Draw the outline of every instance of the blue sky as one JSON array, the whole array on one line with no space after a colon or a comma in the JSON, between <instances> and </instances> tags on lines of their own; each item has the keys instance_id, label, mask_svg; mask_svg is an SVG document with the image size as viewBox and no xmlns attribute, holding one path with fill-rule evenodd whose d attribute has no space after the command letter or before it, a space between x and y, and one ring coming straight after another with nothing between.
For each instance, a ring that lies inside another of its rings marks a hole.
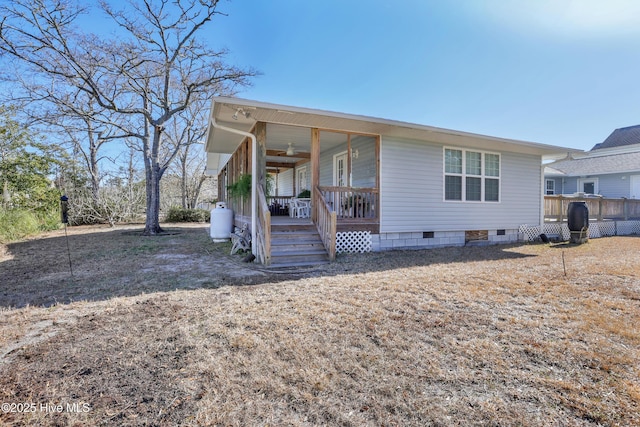
<instances>
[{"instance_id":1,"label":"blue sky","mask_svg":"<svg viewBox=\"0 0 640 427\"><path fill-rule=\"evenodd\" d=\"M589 150L617 128L640 124L640 2L633 0L400 0L304 0L232 1L222 0L218 9L228 15L216 17L206 31L212 47L227 47L230 51L229 62L258 69L263 74L254 80L254 86L239 92L239 97L268 102L399 120L464 131Z\"/></svg>"}]
</instances>

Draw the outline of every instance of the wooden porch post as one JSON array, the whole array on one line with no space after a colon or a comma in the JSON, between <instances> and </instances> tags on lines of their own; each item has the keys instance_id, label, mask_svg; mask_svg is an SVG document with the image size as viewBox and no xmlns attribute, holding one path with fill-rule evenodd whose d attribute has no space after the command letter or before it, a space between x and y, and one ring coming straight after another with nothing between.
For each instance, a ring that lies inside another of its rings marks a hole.
<instances>
[{"instance_id":1,"label":"wooden porch post","mask_svg":"<svg viewBox=\"0 0 640 427\"><path fill-rule=\"evenodd\" d=\"M381 143L381 137L379 134L376 138L375 156L376 160L376 187L377 193L375 205L375 215L379 221L380 219L380 209L381 199L380 182L381 176L380 178L381 172L380 165Z\"/></svg>"},{"instance_id":2,"label":"wooden porch post","mask_svg":"<svg viewBox=\"0 0 640 427\"><path fill-rule=\"evenodd\" d=\"M347 134L347 162L346 181L347 181L345 186L350 187L352 186L352 181L351 177L352 171L351 164L352 166L352 159L351 138L351 134Z\"/></svg>"},{"instance_id":3,"label":"wooden porch post","mask_svg":"<svg viewBox=\"0 0 640 427\"><path fill-rule=\"evenodd\" d=\"M311 131L311 188L312 195L314 190L319 184L319 169L320 147L320 132L318 128L312 128ZM312 207L311 214L312 212L312 221L315 223L317 220L317 207Z\"/></svg>"},{"instance_id":4,"label":"wooden porch post","mask_svg":"<svg viewBox=\"0 0 640 427\"><path fill-rule=\"evenodd\" d=\"M262 122L258 122L256 125L255 132L258 148L257 156L258 162L258 172L257 183L265 188L266 180L266 123Z\"/></svg>"}]
</instances>

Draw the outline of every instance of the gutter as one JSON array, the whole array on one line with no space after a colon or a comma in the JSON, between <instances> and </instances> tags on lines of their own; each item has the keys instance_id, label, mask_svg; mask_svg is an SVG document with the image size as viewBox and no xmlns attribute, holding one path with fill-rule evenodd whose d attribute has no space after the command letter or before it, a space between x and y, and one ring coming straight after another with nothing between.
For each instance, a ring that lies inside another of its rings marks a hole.
<instances>
[{"instance_id":1,"label":"gutter","mask_svg":"<svg viewBox=\"0 0 640 427\"><path fill-rule=\"evenodd\" d=\"M210 117L210 121L213 127L225 131L250 138L252 143L252 159L251 206L251 234L252 244L251 246L252 254L257 257L257 250L256 246L257 230L256 226L257 220L257 174L257 141L255 135L236 129L217 124L213 112L213 106L212 109L212 113Z\"/></svg>"},{"instance_id":2,"label":"gutter","mask_svg":"<svg viewBox=\"0 0 640 427\"><path fill-rule=\"evenodd\" d=\"M544 171L546 166L541 165L541 173L540 178L541 176L540 195L540 233L544 233L544 229L545 205L546 183Z\"/></svg>"}]
</instances>

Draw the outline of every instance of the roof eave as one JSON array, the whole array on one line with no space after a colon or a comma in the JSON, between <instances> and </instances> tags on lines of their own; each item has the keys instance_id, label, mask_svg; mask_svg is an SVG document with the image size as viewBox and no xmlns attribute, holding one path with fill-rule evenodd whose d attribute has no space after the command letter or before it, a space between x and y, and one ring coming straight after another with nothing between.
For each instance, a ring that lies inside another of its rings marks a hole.
<instances>
[{"instance_id":1,"label":"roof eave","mask_svg":"<svg viewBox=\"0 0 640 427\"><path fill-rule=\"evenodd\" d=\"M318 123L328 118L335 119L335 126L330 130L359 132L431 141L444 144L474 146L487 145L495 150L518 152L542 156L546 161L565 157L569 153L578 153L583 151L575 149L525 141L502 138L453 130L393 120L300 107L282 105L231 97L215 97L212 102L211 117L220 120L223 107L228 107L227 114L240 108L257 114L261 111L269 113L270 120L267 122L288 125L327 128L323 126L314 126L314 122ZM229 152L229 135L225 138L223 146L217 147L224 151L216 150L216 144L214 138L218 131L210 128L207 137L207 150L217 152ZM228 121L224 125L246 131L254 125L257 120L240 116L242 120ZM235 136L236 146L241 143L242 138Z\"/></svg>"}]
</instances>

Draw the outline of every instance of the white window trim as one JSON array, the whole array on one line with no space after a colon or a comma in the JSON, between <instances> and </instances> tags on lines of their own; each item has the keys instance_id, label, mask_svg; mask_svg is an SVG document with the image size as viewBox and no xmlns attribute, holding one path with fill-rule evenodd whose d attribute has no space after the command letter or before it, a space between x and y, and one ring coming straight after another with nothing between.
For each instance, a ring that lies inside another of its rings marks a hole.
<instances>
[{"instance_id":1,"label":"white window trim","mask_svg":"<svg viewBox=\"0 0 640 427\"><path fill-rule=\"evenodd\" d=\"M578 181L578 193L582 193L583 192L584 184L586 183L593 182L594 184L594 193L592 194L599 194L599 178L595 177L593 178L579 178Z\"/></svg>"},{"instance_id":2,"label":"white window trim","mask_svg":"<svg viewBox=\"0 0 640 427\"><path fill-rule=\"evenodd\" d=\"M448 146L444 146L442 152L443 156L442 161L442 170L443 174L442 189L443 189L442 196L443 201L449 203L501 204L502 200L502 190L501 186L502 180L502 157L501 153L474 149ZM446 199L446 176L461 176L462 185L461 192L462 200L450 200ZM446 173L446 150L451 150L462 151L462 173ZM467 175L466 170L466 152L472 152L481 153L481 175ZM466 200L466 177L481 178L481 200ZM494 179L498 179L498 201L485 201L485 178ZM499 160L499 168L497 177L485 175L485 154L497 155Z\"/></svg>"},{"instance_id":3,"label":"white window trim","mask_svg":"<svg viewBox=\"0 0 640 427\"><path fill-rule=\"evenodd\" d=\"M640 190L636 193L635 191L638 187L635 186L640 186L640 175L631 175L629 181L629 194L630 198L633 198L640 199Z\"/></svg>"},{"instance_id":4,"label":"white window trim","mask_svg":"<svg viewBox=\"0 0 640 427\"><path fill-rule=\"evenodd\" d=\"M308 180L307 169L307 165L305 165L296 168L296 184L297 188L295 193L294 196L296 196L301 192L308 189L307 186ZM305 182L303 183L300 182L300 175L303 174L304 172Z\"/></svg>"},{"instance_id":5,"label":"white window trim","mask_svg":"<svg viewBox=\"0 0 640 427\"><path fill-rule=\"evenodd\" d=\"M555 185L555 179L546 179L545 182L545 195L554 195L556 194ZM553 183L553 187L552 189L553 193L548 193L549 190L548 183L551 182Z\"/></svg>"},{"instance_id":6,"label":"white window trim","mask_svg":"<svg viewBox=\"0 0 640 427\"><path fill-rule=\"evenodd\" d=\"M333 186L339 186L337 182L337 161L339 157L345 156L345 168L344 172L345 176L345 187L349 187L351 184L351 180L349 176L347 176L347 163L348 161L347 150L342 151L333 155Z\"/></svg>"}]
</instances>

